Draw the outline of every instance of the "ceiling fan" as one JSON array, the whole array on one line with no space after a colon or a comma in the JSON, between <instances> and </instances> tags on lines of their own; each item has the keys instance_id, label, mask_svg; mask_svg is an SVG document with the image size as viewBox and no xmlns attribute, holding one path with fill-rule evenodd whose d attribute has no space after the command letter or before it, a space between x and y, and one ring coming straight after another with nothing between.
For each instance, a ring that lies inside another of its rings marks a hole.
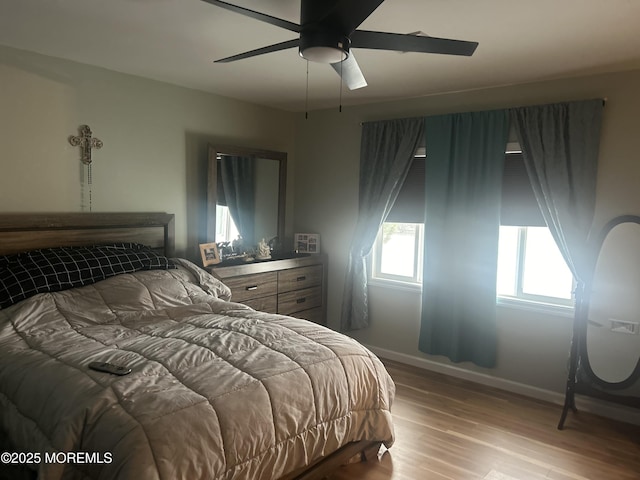
<instances>
[{"instance_id":1,"label":"ceiling fan","mask_svg":"<svg viewBox=\"0 0 640 480\"><path fill-rule=\"evenodd\" d=\"M225 2L216 0L202 0L208 3L298 33L299 38L271 45L217 60L216 63L225 63L291 48L298 47L300 56L310 61L331 64L348 88L352 90L368 86L350 48L359 48L469 56L473 54L479 43L434 37L361 30L356 29L384 0L301 0L300 25L295 23Z\"/></svg>"}]
</instances>

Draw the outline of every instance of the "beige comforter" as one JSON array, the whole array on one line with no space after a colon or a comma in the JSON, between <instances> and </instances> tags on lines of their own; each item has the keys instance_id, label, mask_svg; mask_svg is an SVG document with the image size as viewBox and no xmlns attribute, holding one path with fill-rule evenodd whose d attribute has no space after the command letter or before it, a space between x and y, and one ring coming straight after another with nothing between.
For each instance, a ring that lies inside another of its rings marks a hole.
<instances>
[{"instance_id":1,"label":"beige comforter","mask_svg":"<svg viewBox=\"0 0 640 480\"><path fill-rule=\"evenodd\" d=\"M212 277L183 261L179 270L138 272L110 278L94 285L52 294L40 294L0 312L0 426L18 450L41 453L39 468L40 479L77 478L116 479L275 479L339 448L350 441L369 439L393 443L393 429L389 410L395 387L379 360L354 340L307 321L259 312L215 297L226 295L229 291ZM120 377L87 369L90 361L107 361L131 367L133 373ZM45 452L99 452L71 462L43 462Z\"/></svg>"}]
</instances>

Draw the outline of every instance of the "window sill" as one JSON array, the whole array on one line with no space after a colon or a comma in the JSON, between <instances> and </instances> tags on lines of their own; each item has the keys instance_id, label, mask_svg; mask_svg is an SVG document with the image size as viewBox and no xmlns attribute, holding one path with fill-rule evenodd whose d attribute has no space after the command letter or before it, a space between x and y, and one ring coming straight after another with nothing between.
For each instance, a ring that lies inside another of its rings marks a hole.
<instances>
[{"instance_id":1,"label":"window sill","mask_svg":"<svg viewBox=\"0 0 640 480\"><path fill-rule=\"evenodd\" d=\"M574 307L572 306L557 305L511 297L497 297L497 306L500 307L536 312L549 315L570 318L574 318Z\"/></svg>"},{"instance_id":2,"label":"window sill","mask_svg":"<svg viewBox=\"0 0 640 480\"><path fill-rule=\"evenodd\" d=\"M574 315L574 306L569 306L557 305L509 297L497 297L496 304L499 308L508 308L512 309L523 310L573 319ZM409 292L414 292L420 294L422 291L422 285L413 283L376 278L369 278L368 285L381 288L399 290Z\"/></svg>"},{"instance_id":3,"label":"window sill","mask_svg":"<svg viewBox=\"0 0 640 480\"><path fill-rule=\"evenodd\" d=\"M387 279L375 278L368 278L368 285L372 286L392 289L412 292L421 293L422 291L422 286L421 284L406 282L399 281Z\"/></svg>"}]
</instances>

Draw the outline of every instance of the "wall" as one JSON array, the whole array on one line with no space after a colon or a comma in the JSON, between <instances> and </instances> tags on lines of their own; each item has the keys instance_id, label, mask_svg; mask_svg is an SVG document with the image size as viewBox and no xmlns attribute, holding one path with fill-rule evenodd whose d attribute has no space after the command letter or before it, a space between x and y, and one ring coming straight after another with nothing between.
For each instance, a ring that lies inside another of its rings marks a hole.
<instances>
[{"instance_id":1,"label":"wall","mask_svg":"<svg viewBox=\"0 0 640 480\"><path fill-rule=\"evenodd\" d=\"M320 232L322 249L329 258L328 314L330 326L338 328L348 251L357 218L360 123L366 121L488 109L607 97L604 118L597 190L597 204L594 224L598 229L611 218L621 214L640 214L640 160L640 137L636 132L637 116L640 111L640 71L628 72L448 94L356 107L310 112L309 119L299 118L297 126L296 204L295 219L296 231ZM445 358L427 355L417 350L420 304L420 293L370 286L370 327L350 334L382 354L435 369L452 367L463 376L470 371L475 378L483 378L489 383L496 379L504 384L515 381L533 391L563 392L571 332L571 318L503 307L498 312L498 357L496 369L483 369L468 363L453 365Z\"/></svg>"},{"instance_id":2,"label":"wall","mask_svg":"<svg viewBox=\"0 0 640 480\"><path fill-rule=\"evenodd\" d=\"M176 245L178 254L192 258L199 258L197 243L204 242L207 156L207 142L284 151L289 153L289 164L294 165L294 114L120 73L4 47L0 47L0 200L0 212L59 211L80 211L88 205L88 192L83 183L79 149L70 145L66 139L71 135L77 135L79 124L89 124L95 136L104 142L104 147L93 152L93 174L92 201L93 211L164 211L176 214ZM287 216L292 219L293 195L288 195ZM295 184L291 175L287 185ZM286 231L292 232L291 221Z\"/></svg>"}]
</instances>

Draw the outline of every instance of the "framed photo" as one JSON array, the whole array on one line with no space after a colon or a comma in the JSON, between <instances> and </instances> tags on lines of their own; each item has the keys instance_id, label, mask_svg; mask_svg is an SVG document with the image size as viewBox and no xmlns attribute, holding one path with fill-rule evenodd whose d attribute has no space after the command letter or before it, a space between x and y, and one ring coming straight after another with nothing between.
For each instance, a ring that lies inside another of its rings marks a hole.
<instances>
[{"instance_id":1,"label":"framed photo","mask_svg":"<svg viewBox=\"0 0 640 480\"><path fill-rule=\"evenodd\" d=\"M204 267L220 263L221 259L219 253L216 243L208 243L204 244L200 244L200 249L203 265Z\"/></svg>"},{"instance_id":2,"label":"framed photo","mask_svg":"<svg viewBox=\"0 0 640 480\"><path fill-rule=\"evenodd\" d=\"M320 239L318 234L296 233L294 237L295 247L295 251L299 253L314 253L312 254L320 253Z\"/></svg>"}]
</instances>

